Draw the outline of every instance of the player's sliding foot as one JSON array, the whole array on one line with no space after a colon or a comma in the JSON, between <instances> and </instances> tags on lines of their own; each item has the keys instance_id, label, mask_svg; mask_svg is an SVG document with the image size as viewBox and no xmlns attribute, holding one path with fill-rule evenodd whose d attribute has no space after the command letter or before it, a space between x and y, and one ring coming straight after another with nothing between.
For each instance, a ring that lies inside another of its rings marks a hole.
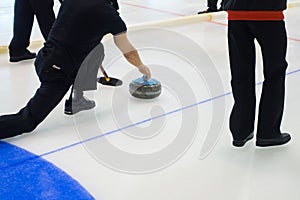
<instances>
[{"instance_id":1,"label":"player's sliding foot","mask_svg":"<svg viewBox=\"0 0 300 200\"><path fill-rule=\"evenodd\" d=\"M84 110L88 110L94 108L96 106L95 102L84 97L81 98L77 100L74 100L70 99L66 100L65 104L65 108L64 113L68 115L72 115Z\"/></svg>"}]
</instances>

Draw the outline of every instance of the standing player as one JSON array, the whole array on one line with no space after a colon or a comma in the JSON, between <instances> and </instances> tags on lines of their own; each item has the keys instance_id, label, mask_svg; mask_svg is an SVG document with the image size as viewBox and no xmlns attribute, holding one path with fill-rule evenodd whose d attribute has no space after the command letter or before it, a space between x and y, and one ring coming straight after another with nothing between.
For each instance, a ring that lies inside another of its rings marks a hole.
<instances>
[{"instance_id":1,"label":"standing player","mask_svg":"<svg viewBox=\"0 0 300 200\"><path fill-rule=\"evenodd\" d=\"M278 145L282 145L290 141L291 137L286 133L281 133L280 129L284 107L285 87L285 75L287 67L286 57L287 45L287 38L283 12L286 8L286 0L266 0L262 1L246 0L228 0L225 4L225 9L228 13L228 34L229 52L231 72L232 78L231 82L234 99L234 104L230 118L230 129L233 134L233 146L243 146L246 142L254 137L254 127L256 101L255 92L255 45L254 40L256 39L262 50L264 74L264 79L258 114L257 137L256 145L261 147Z\"/></svg>"},{"instance_id":2,"label":"standing player","mask_svg":"<svg viewBox=\"0 0 300 200\"><path fill-rule=\"evenodd\" d=\"M221 1L221 5L219 9L217 8L218 0L208 0L207 3L207 7L208 7L207 9L203 11L199 11L198 14L202 14L214 12L223 11L223 4L224 0Z\"/></svg>"},{"instance_id":3,"label":"standing player","mask_svg":"<svg viewBox=\"0 0 300 200\"><path fill-rule=\"evenodd\" d=\"M42 34L45 40L47 40L48 35L53 24L55 20L55 14L53 10L53 6L54 4L53 0L15 0L14 11L13 37L11 41L9 46L10 62L18 62L24 60L36 58L36 54L29 51L27 48L29 46L31 33L35 15Z\"/></svg>"}]
</instances>

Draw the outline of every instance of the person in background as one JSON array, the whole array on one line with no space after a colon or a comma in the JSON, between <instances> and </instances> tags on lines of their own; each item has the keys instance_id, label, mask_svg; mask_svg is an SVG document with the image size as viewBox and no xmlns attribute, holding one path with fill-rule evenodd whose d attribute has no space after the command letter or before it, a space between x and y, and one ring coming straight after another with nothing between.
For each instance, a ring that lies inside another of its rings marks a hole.
<instances>
[{"instance_id":1,"label":"person in background","mask_svg":"<svg viewBox=\"0 0 300 200\"><path fill-rule=\"evenodd\" d=\"M255 111L256 111L255 80L255 39L260 46L262 53L264 78L259 106L257 127L256 140L256 145L262 147L281 145L288 143L291 139L290 134L281 132L281 125L284 108L286 70L288 65L286 60L287 46L287 37L283 12L286 8L287 0L267 0L261 1L239 0L227 0L224 7L228 14L228 40L231 74L232 78L231 83L234 100L234 104L230 118L230 128L233 138L233 145L239 147L244 146L245 143L254 137Z\"/></svg>"},{"instance_id":2,"label":"person in background","mask_svg":"<svg viewBox=\"0 0 300 200\"><path fill-rule=\"evenodd\" d=\"M9 50L10 62L18 62L24 60L36 58L36 54L31 52L27 49L30 43L30 38L34 20L34 16L36 16L37 21L39 25L41 32L45 40L47 39L48 35L53 24L55 20L55 14L53 10L54 3L53 0L15 0L14 11L13 37L11 41L9 46Z\"/></svg>"},{"instance_id":3,"label":"person in background","mask_svg":"<svg viewBox=\"0 0 300 200\"><path fill-rule=\"evenodd\" d=\"M218 0L208 0L208 4L207 7L208 7L207 9L203 11L199 11L198 14L202 14L214 12L223 11L223 1L225 0L222 0L222 1L219 9L217 6Z\"/></svg>"}]
</instances>

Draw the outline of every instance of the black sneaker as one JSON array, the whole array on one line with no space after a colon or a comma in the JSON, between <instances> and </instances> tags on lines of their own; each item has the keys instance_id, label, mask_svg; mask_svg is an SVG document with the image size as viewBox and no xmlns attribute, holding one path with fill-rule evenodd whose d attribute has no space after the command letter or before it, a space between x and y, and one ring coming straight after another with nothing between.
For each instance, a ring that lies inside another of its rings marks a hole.
<instances>
[{"instance_id":1,"label":"black sneaker","mask_svg":"<svg viewBox=\"0 0 300 200\"><path fill-rule=\"evenodd\" d=\"M246 143L252 139L253 139L254 135L253 132L249 134L245 139L241 140L233 140L233 146L238 147L243 147Z\"/></svg>"},{"instance_id":2,"label":"black sneaker","mask_svg":"<svg viewBox=\"0 0 300 200\"><path fill-rule=\"evenodd\" d=\"M198 14L203 14L208 13L220 11L217 9L212 9L208 8L208 9L203 11L199 11Z\"/></svg>"},{"instance_id":3,"label":"black sneaker","mask_svg":"<svg viewBox=\"0 0 300 200\"><path fill-rule=\"evenodd\" d=\"M277 146L286 144L287 143L291 140L291 136L287 133L282 133L279 137L268 139L263 139L257 138L256 145L256 146L261 147Z\"/></svg>"},{"instance_id":4,"label":"black sneaker","mask_svg":"<svg viewBox=\"0 0 300 200\"><path fill-rule=\"evenodd\" d=\"M87 98L83 97L78 100L71 100L69 99L65 101L65 108L64 113L68 115L72 115L84 110L88 110L94 108L96 105L94 101L86 99Z\"/></svg>"},{"instance_id":5,"label":"black sneaker","mask_svg":"<svg viewBox=\"0 0 300 200\"><path fill-rule=\"evenodd\" d=\"M14 56L10 56L10 57L9 61L12 62L18 62L23 60L34 59L36 57L36 53L33 53L28 50L26 50L25 53L24 53L20 55Z\"/></svg>"}]
</instances>

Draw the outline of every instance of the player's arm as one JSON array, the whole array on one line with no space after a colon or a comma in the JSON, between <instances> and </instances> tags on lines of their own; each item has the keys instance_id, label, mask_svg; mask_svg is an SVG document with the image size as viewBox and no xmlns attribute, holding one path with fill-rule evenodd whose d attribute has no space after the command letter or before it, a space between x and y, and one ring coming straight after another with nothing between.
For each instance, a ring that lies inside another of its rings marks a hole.
<instances>
[{"instance_id":1,"label":"player's arm","mask_svg":"<svg viewBox=\"0 0 300 200\"><path fill-rule=\"evenodd\" d=\"M148 67L144 65L140 58L138 51L135 48L128 39L127 36L126 32L114 36L114 41L116 45L120 50L123 54L127 61L133 65L138 68L138 69L142 74L146 75L146 76L148 80L151 76L151 73Z\"/></svg>"}]
</instances>

